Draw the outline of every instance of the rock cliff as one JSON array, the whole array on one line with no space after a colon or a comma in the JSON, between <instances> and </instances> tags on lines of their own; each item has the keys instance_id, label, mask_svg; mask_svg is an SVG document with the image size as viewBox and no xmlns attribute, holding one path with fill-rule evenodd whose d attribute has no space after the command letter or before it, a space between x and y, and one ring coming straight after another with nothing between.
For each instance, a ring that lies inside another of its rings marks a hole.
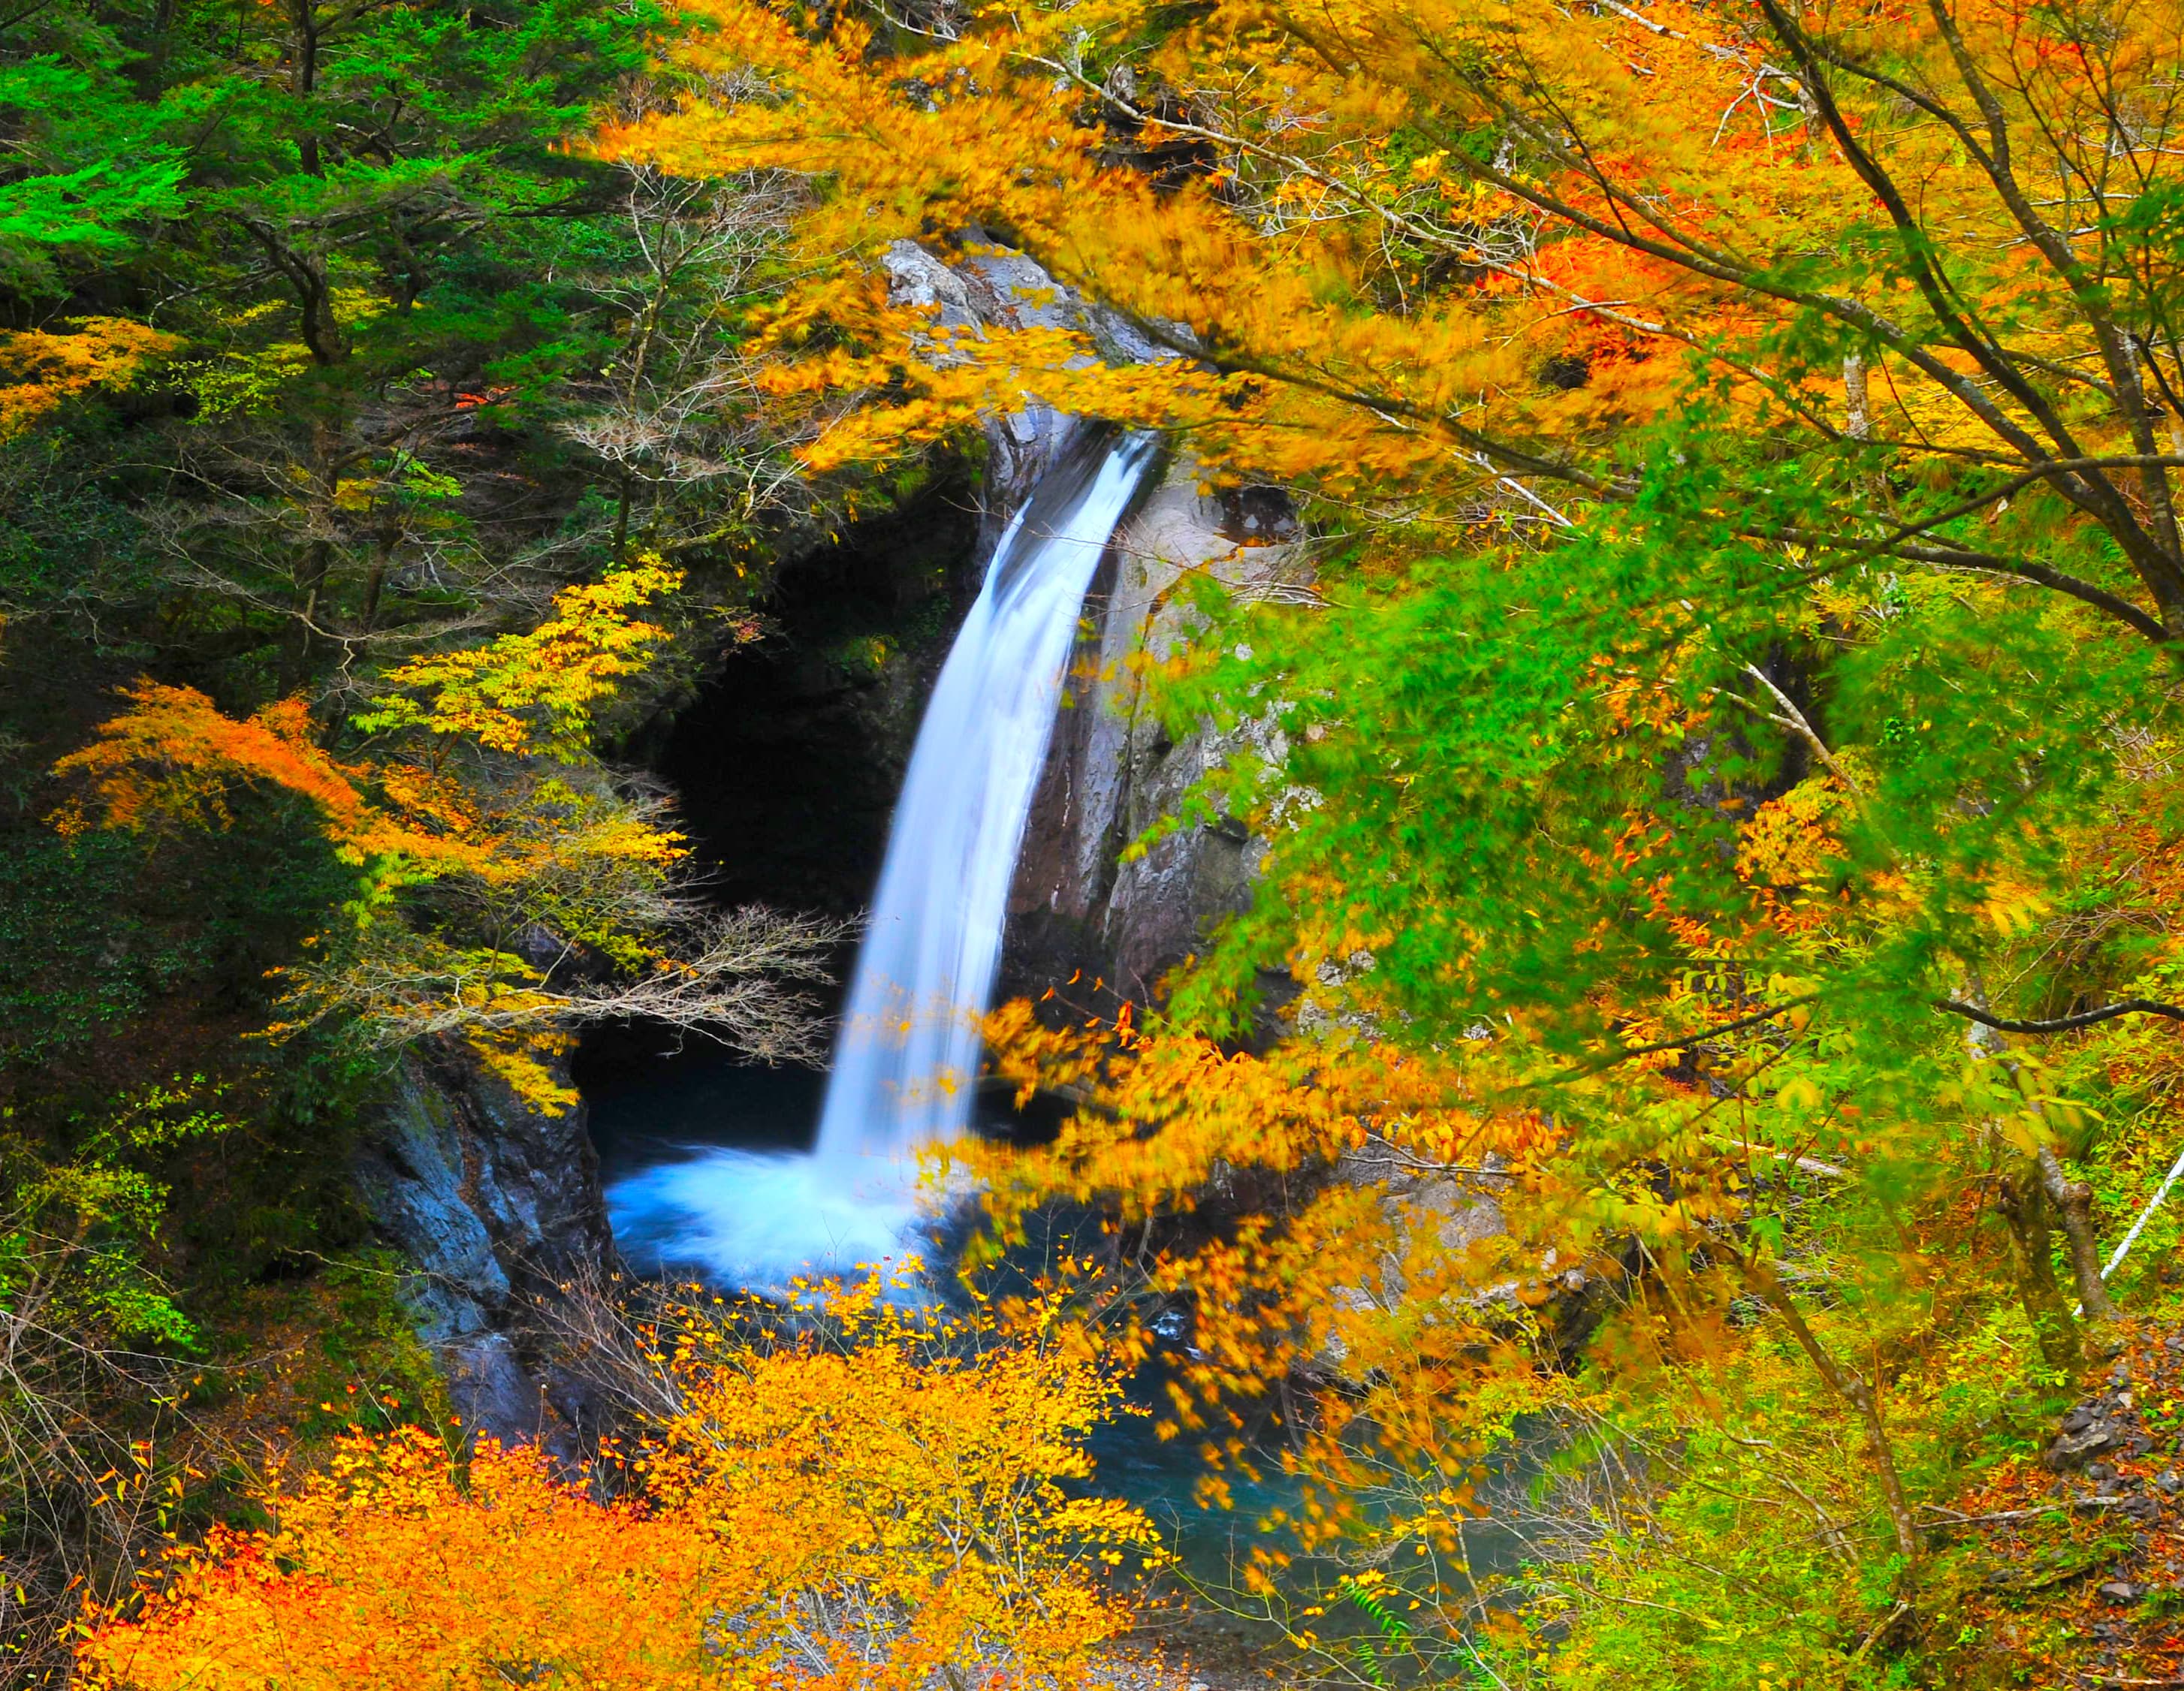
<instances>
[{"instance_id":1,"label":"rock cliff","mask_svg":"<svg viewBox=\"0 0 2184 1691\"><path fill-rule=\"evenodd\" d=\"M1034 993L1073 975L1104 982L1112 995L1144 1002L1155 996L1162 977L1195 951L1214 923L1246 904L1262 849L1240 823L1227 818L1184 826L1126 862L1124 848L1163 818L1176 814L1193 785L1241 745L1206 729L1173 739L1145 703L1141 662L1164 657L1196 632L1196 618L1180 587L1194 572L1211 576L1241 595L1281 596L1308 593L1311 565L1293 509L1278 489L1204 490L1196 465L1177 462L1117 534L1087 604L1086 620L1012 887L1003 991Z\"/></svg>"},{"instance_id":2,"label":"rock cliff","mask_svg":"<svg viewBox=\"0 0 2184 1691\"><path fill-rule=\"evenodd\" d=\"M541 1113L454 1048L438 1047L404 1054L387 1102L365 1137L357 1174L381 1232L414 1265L409 1293L421 1318L419 1332L447 1375L453 1404L466 1426L507 1441L535 1439L573 1459L593 1418L582 1387L554 1369L539 1318L570 1285L596 1284L612 1261L612 1246L597 1166L581 1104L555 1117Z\"/></svg>"}]
</instances>

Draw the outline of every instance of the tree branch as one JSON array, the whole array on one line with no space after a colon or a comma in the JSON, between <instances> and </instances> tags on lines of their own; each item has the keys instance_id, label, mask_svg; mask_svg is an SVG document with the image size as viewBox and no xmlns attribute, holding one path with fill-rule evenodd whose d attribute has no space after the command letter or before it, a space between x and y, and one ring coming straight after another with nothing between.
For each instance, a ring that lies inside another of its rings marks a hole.
<instances>
[{"instance_id":1,"label":"tree branch","mask_svg":"<svg viewBox=\"0 0 2184 1691\"><path fill-rule=\"evenodd\" d=\"M1932 1000L1933 1007L2000 1032L2031 1034L2051 1034L2077 1030L2128 1015L2144 1013L2184 1023L2184 1007L2142 998L2133 998L2063 1017L2042 1020L2025 1020L1999 1017L1975 1004L1955 998Z\"/></svg>"}]
</instances>

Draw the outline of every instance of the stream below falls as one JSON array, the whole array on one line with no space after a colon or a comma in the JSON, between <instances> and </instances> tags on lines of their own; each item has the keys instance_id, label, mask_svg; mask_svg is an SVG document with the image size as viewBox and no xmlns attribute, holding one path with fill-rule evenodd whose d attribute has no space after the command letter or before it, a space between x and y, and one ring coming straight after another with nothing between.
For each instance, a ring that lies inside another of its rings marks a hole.
<instances>
[{"instance_id":1,"label":"stream below falls","mask_svg":"<svg viewBox=\"0 0 2184 1691\"><path fill-rule=\"evenodd\" d=\"M810 1168L827 1076L807 1070L754 1068L720 1049L696 1041L675 1052L643 1057L592 1052L578 1063L618 1248L638 1272L729 1285L744 1283L744 1265L771 1257L778 1266L794 1272L794 1254L818 1231L850 1252L857 1238L898 1254L904 1243L853 1204L830 1213L793 1215L774 1228L764 1204L811 1199L813 1189L791 1184ZM1262 1482L1236 1481L1234 1509L1206 1509L1193 1495L1205 1467L1192 1442L1156 1440L1145 1416L1128 1415L1109 1423L1093 1438L1096 1490L1130 1499L1158 1522L1192 1578L1218 1587L1229 1580L1256 1521L1270 1507L1295 1504L1295 1490L1276 1472ZM1162 1366L1154 1363L1127 1388L1128 1399L1145 1409L1161 1404ZM975 1125L1001 1132L1008 1122L999 1104L979 1108ZM718 1212L701 1207L716 1191L722 1200ZM712 1225L711 1213L735 1217L733 1224Z\"/></svg>"}]
</instances>

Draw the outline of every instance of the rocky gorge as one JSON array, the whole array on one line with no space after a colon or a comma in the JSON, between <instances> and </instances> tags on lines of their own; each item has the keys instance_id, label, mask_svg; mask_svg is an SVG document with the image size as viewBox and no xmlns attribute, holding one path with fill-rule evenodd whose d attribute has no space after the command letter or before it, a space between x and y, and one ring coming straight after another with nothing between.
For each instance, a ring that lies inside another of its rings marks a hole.
<instances>
[{"instance_id":1,"label":"rocky gorge","mask_svg":"<svg viewBox=\"0 0 2184 1691\"><path fill-rule=\"evenodd\" d=\"M1084 422L1034 408L989 422L970 460L940 465L894 507L783 569L769 637L722 654L697 695L639 729L627 751L673 787L725 901L853 913L868 895L917 719L949 644L1009 520ZM1192 615L1179 585L1202 573L1241 595L1308 596L1312 568L1301 524L1279 489L1210 487L1188 459L1167 463L1116 532L1094 578L1010 894L1000 993L1032 996L1077 982L1087 1009L1150 999L1215 922L1247 898L1258 853L1246 827L1226 817L1189 824L1133 857L1124 848L1167 815L1234 746L1208 731L1173 737L1142 704L1142 669L1189 637ZM600 1414L588 1386L555 1365L556 1300L611 1277L619 1265L584 1104L553 1116L526 1104L472 1061L443 1050L407 1058L365 1142L358 1173L379 1232L413 1266L410 1300L465 1423L506 1439L536 1439L573 1455ZM894 295L950 325L1063 324L1083 330L1113 359L1134 362L1162 354L1122 320L1073 296L1020 254L968 240L946 256L901 242L888 255Z\"/></svg>"}]
</instances>

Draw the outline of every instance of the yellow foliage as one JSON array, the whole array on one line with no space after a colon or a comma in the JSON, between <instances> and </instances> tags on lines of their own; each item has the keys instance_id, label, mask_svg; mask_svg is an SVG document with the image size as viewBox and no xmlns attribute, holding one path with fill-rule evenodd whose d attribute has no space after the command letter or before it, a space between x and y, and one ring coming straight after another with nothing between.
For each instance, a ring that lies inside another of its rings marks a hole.
<instances>
[{"instance_id":1,"label":"yellow foliage","mask_svg":"<svg viewBox=\"0 0 2184 1691\"><path fill-rule=\"evenodd\" d=\"M1222 1470L1255 1466L1249 1432L1272 1408L1281 1422L1289 1466L1308 1482L1305 1508L1284 1523L1310 1544L1359 1527L1382 1543L1416 1532L1451 1544L1470 1499L1470 1470L1518 1381L1536 1379L1516 1344L1543 1289L1530 1232L1451 1232L1471 1207L1526 1188L1552 1191L1552 1122L1529 1109L1485 1108L1462 1067L1361 1039L1229 1055L1207 1040L1119 1023L1050 1030L1019 1003L989 1019L994 1066L1024 1088L1056 1088L1079 1103L1052 1145L1026 1153L973 1145L961 1153L979 1176L994 1241L1022 1244L1028 1223L1057 1197L1102 1215L1102 1237L1061 1256L1030 1298L997 1289L989 1307L1011 1329L1043 1331L1127 1369L1154 1355L1153 1316L1164 1309L1190 1310L1188 1353L1161 1349L1172 1374L1163 1433L1196 1432L1217 1471L1202 1489L1218 1500ZM1325 1367L1335 1358L1354 1390L1323 1395L1307 1417L1280 1407L1295 1371ZM1566 1266L1578 1265L1598 1234L1597 1219L1572 1204L1557 1240ZM1419 1512L1390 1494L1424 1474L1451 1497Z\"/></svg>"},{"instance_id":2,"label":"yellow foliage","mask_svg":"<svg viewBox=\"0 0 2184 1691\"><path fill-rule=\"evenodd\" d=\"M181 340L125 318L89 317L72 320L64 334L39 330L0 332L0 442L24 431L74 396L95 389L125 387L148 363L178 350Z\"/></svg>"},{"instance_id":3,"label":"yellow foliage","mask_svg":"<svg viewBox=\"0 0 2184 1691\"><path fill-rule=\"evenodd\" d=\"M755 1344L715 1321L684 1320L668 1358L681 1405L648 1437L638 1464L650 1489L671 1506L693 1511L726 1538L746 1538L755 1519L796 1523L766 1550L764 1581L780 1621L807 1639L801 1667L820 1685L915 1691L941 1676L994 1673L1007 1685L1074 1684L1090 1647L1128 1624L1128 1586L1162 1556L1150 1523L1128 1505L1068 1495L1092 1475L1084 1442L1117 1408L1117 1391L1107 1375L1037 1340L996 1343L988 1324L944 1321L889 1301L900 1289L877 1280L824 1296L826 1328L777 1346Z\"/></svg>"},{"instance_id":4,"label":"yellow foliage","mask_svg":"<svg viewBox=\"0 0 2184 1691\"><path fill-rule=\"evenodd\" d=\"M1840 855L1841 846L1831 823L1847 802L1838 783L1827 777L1815 777L1802 782L1785 794L1760 806L1741 829L1737 860L1738 873L1758 887L1800 889L1816 879L1830 857Z\"/></svg>"},{"instance_id":5,"label":"yellow foliage","mask_svg":"<svg viewBox=\"0 0 2184 1691\"><path fill-rule=\"evenodd\" d=\"M634 915L658 905L667 874L688 855L682 835L661 826L656 809L631 804L575 774L593 709L666 636L631 613L680 585L681 573L649 559L596 583L566 588L539 628L476 648L415 659L388 677L395 691L356 720L383 737L370 755L345 763L322 748L304 700L281 700L238 720L195 689L142 680L122 690L129 707L101 725L92 743L58 761L56 774L82 778L86 791L54 814L64 833L96 826L142 831L156 820L212 830L231 826L237 789L279 792L304 801L337 855L363 871L351 942L290 968L287 1013L308 1020L332 1008L361 1013L385 1038L460 1031L481 1060L536 1107L559 1114L576 1096L552 1078L549 1060L565 1047L568 1001L544 991L541 968L499 947L468 945L390 920L387 905L404 888L430 882L465 883L478 895L521 897L531 920L627 969L658 968L666 959ZM451 765L457 747L486 757Z\"/></svg>"},{"instance_id":6,"label":"yellow foliage","mask_svg":"<svg viewBox=\"0 0 2184 1691\"><path fill-rule=\"evenodd\" d=\"M420 1430L344 1443L329 1470L270 1498L278 1524L261 1534L220 1530L153 1581L141 1616L107 1617L81 1653L86 1683L114 1691L334 1691L393 1683L463 1689L538 1681L658 1691L794 1686L802 1691L919 1691L935 1683L1056 1688L1080 1684L1092 1649L1132 1621L1136 1586L1161 1554L1148 1521L1127 1505L1067 1494L1090 1474L1084 1440L1114 1410L1114 1388L1083 1364L889 1304L890 1288L877 1283L830 1293L814 1313L827 1332L779 1340L749 1337L744 1310L690 1307L671 1311L655 1360L677 1408L650 1427L631 1455L644 1497L606 1504L555 1475L538 1452L482 1444L464 1462Z\"/></svg>"},{"instance_id":7,"label":"yellow foliage","mask_svg":"<svg viewBox=\"0 0 2184 1691\"><path fill-rule=\"evenodd\" d=\"M797 231L807 276L767 322L774 388L833 402L836 420L806 453L815 467L883 456L1034 398L1077 414L1184 431L1222 476L1262 476L1349 500L1406 496L1414 519L1559 526L1559 500L1631 499L1641 483L1613 453L1629 424L1662 416L1701 371L1736 415L1814 440L1870 439L1875 406L1889 408L1886 450L1908 476L1955 476L1970 456L2003 465L2172 449L2150 419L2066 384L2050 392L2010 370L2097 369L2122 388L2141 383L2086 279L2120 262L2093 249L2135 187L2168 171L2160 120L2120 130L2116 110L2168 111L2184 13L2172 0L2128 6L2091 30L2100 51L2063 50L2008 4L1959 7L1953 39L1930 13L1858 5L1804 17L1838 55L1839 124L1802 103L1797 70L1766 17L1679 0L1573 10L1540 0L1346 0L1304 14L1225 0L1180 25L1150 0L988 8L956 38L886 42L842 10L816 35L766 0L699 0L680 62L747 97L704 98L606 130L601 150L699 177L749 167L800 172L819 187ZM886 242L995 225L1053 274L1167 342L1167 362L1114 370L1085 332L994 325L950 332L919 312L889 308L867 268ZM1963 138L1990 123L1961 92L1960 53L2041 157L2017 167L2074 185L2034 232ZM1863 348L1858 401L1839 354L1809 362L1794 348L1815 322ZM1848 68L1869 38L1886 41L1901 86L1927 90L1925 107ZM1115 143L1193 149L1193 169L1146 171L1116 159ZM1180 103L1155 112L1102 76L1113 63ZM1888 256L1907 241L1942 254L1931 286ZM1723 523L1758 540L1783 537L1725 493ZM1808 287L1800 272L1813 253L1864 257ZM1877 201L1876 172L1916 203Z\"/></svg>"},{"instance_id":8,"label":"yellow foliage","mask_svg":"<svg viewBox=\"0 0 2184 1691\"><path fill-rule=\"evenodd\" d=\"M557 594L549 619L528 633L504 635L488 646L412 659L386 676L389 696L355 720L363 730L412 730L469 739L493 752L515 754L541 749L567 762L584 751L593 706L613 695L621 680L638 672L667 635L665 630L628 614L680 587L683 574L650 555L593 583L572 586Z\"/></svg>"}]
</instances>

